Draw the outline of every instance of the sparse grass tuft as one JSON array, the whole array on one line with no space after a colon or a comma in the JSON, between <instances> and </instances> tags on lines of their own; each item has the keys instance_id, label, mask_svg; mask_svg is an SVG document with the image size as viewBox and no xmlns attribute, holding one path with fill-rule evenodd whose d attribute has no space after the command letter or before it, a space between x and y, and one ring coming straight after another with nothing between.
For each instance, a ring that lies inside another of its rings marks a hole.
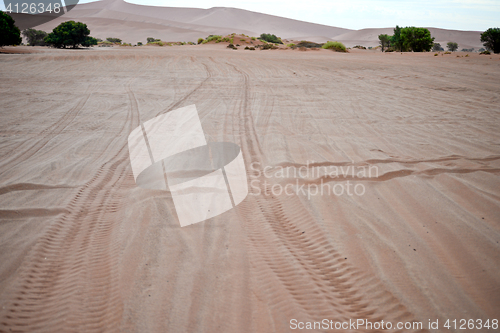
<instances>
[{"instance_id":1,"label":"sparse grass tuft","mask_svg":"<svg viewBox=\"0 0 500 333\"><path fill-rule=\"evenodd\" d=\"M488 50L485 50L481 52L480 51L480 55L489 55L492 53Z\"/></svg>"},{"instance_id":2,"label":"sparse grass tuft","mask_svg":"<svg viewBox=\"0 0 500 333\"><path fill-rule=\"evenodd\" d=\"M205 44L209 42L214 41L217 43L221 42L222 38L222 36L218 35L211 35L207 37L202 43L203 44Z\"/></svg>"},{"instance_id":3,"label":"sparse grass tuft","mask_svg":"<svg viewBox=\"0 0 500 333\"><path fill-rule=\"evenodd\" d=\"M334 41L329 41L323 45L322 48L325 49L330 49L337 52L347 52L345 45L343 43Z\"/></svg>"}]
</instances>

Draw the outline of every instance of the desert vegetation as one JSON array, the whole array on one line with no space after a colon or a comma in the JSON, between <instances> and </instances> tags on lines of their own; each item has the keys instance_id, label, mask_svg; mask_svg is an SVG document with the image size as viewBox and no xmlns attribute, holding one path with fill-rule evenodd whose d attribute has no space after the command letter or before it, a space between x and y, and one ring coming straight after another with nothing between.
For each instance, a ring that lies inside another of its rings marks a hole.
<instances>
[{"instance_id":1,"label":"desert vegetation","mask_svg":"<svg viewBox=\"0 0 500 333\"><path fill-rule=\"evenodd\" d=\"M440 43L434 43L433 46L432 51L437 51L435 52L444 51L444 49L441 45Z\"/></svg>"},{"instance_id":2,"label":"desert vegetation","mask_svg":"<svg viewBox=\"0 0 500 333\"><path fill-rule=\"evenodd\" d=\"M271 43L279 44L283 44L283 43L280 38L273 34L264 33L260 35L259 39L266 42Z\"/></svg>"},{"instance_id":3,"label":"desert vegetation","mask_svg":"<svg viewBox=\"0 0 500 333\"><path fill-rule=\"evenodd\" d=\"M15 24L14 19L10 16L1 11L0 12L0 47L7 45L19 45L22 41L19 28Z\"/></svg>"},{"instance_id":4,"label":"desert vegetation","mask_svg":"<svg viewBox=\"0 0 500 333\"><path fill-rule=\"evenodd\" d=\"M487 50L491 50L495 53L500 53L500 28L489 28L489 29L482 33L480 39L483 44L486 48Z\"/></svg>"},{"instance_id":5,"label":"desert vegetation","mask_svg":"<svg viewBox=\"0 0 500 333\"><path fill-rule=\"evenodd\" d=\"M53 31L46 36L44 40L47 44L51 45L57 48L68 48L66 47L76 48L79 46L87 47L98 44L97 39L90 36L90 31L87 27L87 25L81 22L70 21L66 21L57 26Z\"/></svg>"},{"instance_id":6,"label":"desert vegetation","mask_svg":"<svg viewBox=\"0 0 500 333\"><path fill-rule=\"evenodd\" d=\"M321 46L324 49L329 49L338 52L347 52L347 50L344 44L340 42L334 41L329 41Z\"/></svg>"},{"instance_id":7,"label":"desert vegetation","mask_svg":"<svg viewBox=\"0 0 500 333\"><path fill-rule=\"evenodd\" d=\"M429 52L433 47L434 43L434 39L431 35L429 30L425 28L415 27L411 26L402 28L403 27L395 26L393 35L382 34L378 36L382 52L390 52L394 51L407 52Z\"/></svg>"},{"instance_id":8,"label":"desert vegetation","mask_svg":"<svg viewBox=\"0 0 500 333\"><path fill-rule=\"evenodd\" d=\"M25 37L29 46L46 46L47 44L44 40L47 36L48 34L44 31L30 28L22 31L23 38L24 37Z\"/></svg>"},{"instance_id":9,"label":"desert vegetation","mask_svg":"<svg viewBox=\"0 0 500 333\"><path fill-rule=\"evenodd\" d=\"M455 42L448 42L447 45L448 51L453 52L457 50L458 48L458 44Z\"/></svg>"}]
</instances>

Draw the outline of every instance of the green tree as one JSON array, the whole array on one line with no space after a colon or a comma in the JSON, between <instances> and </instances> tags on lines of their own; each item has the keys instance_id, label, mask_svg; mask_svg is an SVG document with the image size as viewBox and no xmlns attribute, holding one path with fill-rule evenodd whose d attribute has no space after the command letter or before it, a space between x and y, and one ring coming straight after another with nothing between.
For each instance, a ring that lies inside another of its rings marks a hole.
<instances>
[{"instance_id":1,"label":"green tree","mask_svg":"<svg viewBox=\"0 0 500 333\"><path fill-rule=\"evenodd\" d=\"M14 19L10 16L1 11L0 12L0 47L7 45L18 45L22 42L22 38L20 36L20 32L19 28L15 24Z\"/></svg>"},{"instance_id":2,"label":"green tree","mask_svg":"<svg viewBox=\"0 0 500 333\"><path fill-rule=\"evenodd\" d=\"M500 53L500 28L490 28L481 34L481 41L486 48L494 52L495 53Z\"/></svg>"},{"instance_id":3,"label":"green tree","mask_svg":"<svg viewBox=\"0 0 500 333\"><path fill-rule=\"evenodd\" d=\"M155 38L149 37L147 37L147 43L153 43L155 40Z\"/></svg>"},{"instance_id":4,"label":"green tree","mask_svg":"<svg viewBox=\"0 0 500 333\"><path fill-rule=\"evenodd\" d=\"M402 28L397 25L396 25L395 29L394 27L393 35L391 38L390 43L393 48L397 51L403 52L403 45L401 37L401 32Z\"/></svg>"},{"instance_id":5,"label":"green tree","mask_svg":"<svg viewBox=\"0 0 500 333\"><path fill-rule=\"evenodd\" d=\"M425 28L411 27L406 27L401 29L401 39L403 44L403 48L405 51L422 52L427 52L431 50L433 46L434 39L431 35L429 30Z\"/></svg>"},{"instance_id":6,"label":"green tree","mask_svg":"<svg viewBox=\"0 0 500 333\"><path fill-rule=\"evenodd\" d=\"M48 35L45 31L43 31L30 28L22 31L22 34L27 40L28 45L33 46L44 46L48 44L44 42L44 38Z\"/></svg>"},{"instance_id":7,"label":"green tree","mask_svg":"<svg viewBox=\"0 0 500 333\"><path fill-rule=\"evenodd\" d=\"M384 49L390 47L391 43L391 36L390 36L386 34L381 34L378 36L380 47L381 45L381 51L384 52Z\"/></svg>"},{"instance_id":8,"label":"green tree","mask_svg":"<svg viewBox=\"0 0 500 333\"><path fill-rule=\"evenodd\" d=\"M86 24L79 22L71 21L67 21L62 23L52 30L54 31L50 33L45 38L45 42L58 48L63 48L70 47L75 48L81 45L85 47L98 44L95 38L89 36L90 32Z\"/></svg>"},{"instance_id":9,"label":"green tree","mask_svg":"<svg viewBox=\"0 0 500 333\"><path fill-rule=\"evenodd\" d=\"M458 49L458 44L455 42L448 42L447 45L448 51L454 52L455 51Z\"/></svg>"}]
</instances>

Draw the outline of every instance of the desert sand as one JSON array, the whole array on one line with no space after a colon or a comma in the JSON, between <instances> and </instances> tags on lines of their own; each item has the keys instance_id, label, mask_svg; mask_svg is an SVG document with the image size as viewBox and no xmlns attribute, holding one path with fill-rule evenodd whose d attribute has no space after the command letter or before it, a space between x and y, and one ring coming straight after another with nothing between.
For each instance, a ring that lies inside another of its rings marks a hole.
<instances>
[{"instance_id":1,"label":"desert sand","mask_svg":"<svg viewBox=\"0 0 500 333\"><path fill-rule=\"evenodd\" d=\"M346 54L327 51L234 51L218 45L61 50L21 47L38 53L0 55L1 97L0 140L0 332L289 332L291 319L304 322L326 319L340 322L359 319L390 322L424 322L424 328L398 331L440 332L446 319L497 319L500 312L500 107L500 56L385 53L358 49ZM226 141L238 144L243 152L251 193L235 208L207 221L180 228L170 192L140 188L134 183L126 138L140 123L176 109L195 104L209 142ZM299 184L363 184L364 194L312 195L311 191L277 195L264 192L276 185L296 184L296 177L268 177L262 172L282 167L312 169L318 167L377 168L376 177L344 175L336 178L310 172ZM440 322L440 330L427 329L428 320Z\"/></svg>"}]
</instances>

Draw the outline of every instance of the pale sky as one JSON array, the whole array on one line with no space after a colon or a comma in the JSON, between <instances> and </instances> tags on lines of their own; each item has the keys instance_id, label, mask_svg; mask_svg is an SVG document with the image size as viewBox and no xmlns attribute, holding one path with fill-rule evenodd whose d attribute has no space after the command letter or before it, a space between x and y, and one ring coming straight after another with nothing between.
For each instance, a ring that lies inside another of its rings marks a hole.
<instances>
[{"instance_id":1,"label":"pale sky","mask_svg":"<svg viewBox=\"0 0 500 333\"><path fill-rule=\"evenodd\" d=\"M175 7L209 8L214 7L232 7L316 23L351 29L393 27L397 24L401 26L409 26L432 27L461 30L474 30L483 31L491 27L500 27L500 0L424 0L416 1L394 0L312 0L304 1L282 0L245 0L241 1L229 0L125 0L128 2L145 5ZM79 3L92 2L89 0L84 0Z\"/></svg>"}]
</instances>

